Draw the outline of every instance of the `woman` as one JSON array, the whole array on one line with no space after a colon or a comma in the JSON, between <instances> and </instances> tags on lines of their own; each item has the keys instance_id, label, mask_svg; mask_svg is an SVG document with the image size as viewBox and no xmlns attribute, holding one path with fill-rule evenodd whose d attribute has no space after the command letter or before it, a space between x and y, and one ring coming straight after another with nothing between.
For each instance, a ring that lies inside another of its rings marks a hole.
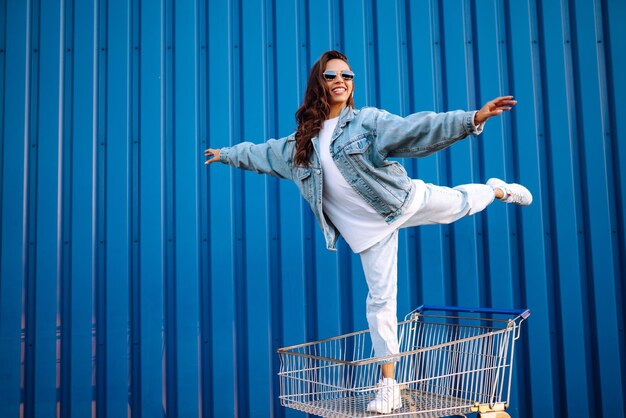
<instances>
[{"instance_id":1,"label":"woman","mask_svg":"<svg viewBox=\"0 0 626 418\"><path fill-rule=\"evenodd\" d=\"M296 113L297 129L292 135L258 144L246 142L230 147L205 150L206 164L220 162L241 168L293 180L311 207L321 227L329 250L334 250L340 233L354 252L360 255L369 291L366 303L367 317L376 357L381 358L382 377L376 396L367 406L368 411L388 413L402 406L399 387L394 378L394 355L398 353L396 306L398 229L418 225L450 223L462 217L481 211L496 198L503 202L527 205L533 200L530 192L522 186L491 178L486 184L471 184L450 188L437 186L409 178L403 166L387 157L423 157L438 151L467 136L480 134L484 123L491 117L511 109L517 102L510 96L496 98L475 112L457 111L443 113L421 112L403 118L375 108L355 109L353 98L354 87L353 74L345 56L338 51L327 51L312 67L303 103Z\"/></svg>"}]
</instances>

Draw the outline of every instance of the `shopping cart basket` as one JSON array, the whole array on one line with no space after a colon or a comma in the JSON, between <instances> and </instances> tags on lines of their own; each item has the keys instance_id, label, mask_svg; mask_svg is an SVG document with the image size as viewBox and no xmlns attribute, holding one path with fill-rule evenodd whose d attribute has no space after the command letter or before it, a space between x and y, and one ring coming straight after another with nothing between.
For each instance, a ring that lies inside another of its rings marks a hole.
<instances>
[{"instance_id":1,"label":"shopping cart basket","mask_svg":"<svg viewBox=\"0 0 626 418\"><path fill-rule=\"evenodd\" d=\"M403 406L387 415L409 417L437 417L478 412L482 418L501 418L510 416L504 410L508 408L515 341L520 337L520 325L530 314L529 310L503 310L479 308L420 306L398 324L400 351L398 355L375 359L368 330L338 336L319 341L278 349L281 365L279 374L281 404L286 407L325 417L365 417L382 415L366 411L367 403L374 398L380 377L380 362L395 361L396 380L400 386Z\"/></svg>"}]
</instances>

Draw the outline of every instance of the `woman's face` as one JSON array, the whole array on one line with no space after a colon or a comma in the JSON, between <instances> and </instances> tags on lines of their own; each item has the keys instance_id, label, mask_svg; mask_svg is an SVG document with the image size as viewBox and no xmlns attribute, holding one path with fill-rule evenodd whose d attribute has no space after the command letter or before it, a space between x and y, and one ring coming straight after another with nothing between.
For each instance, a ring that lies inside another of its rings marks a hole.
<instances>
[{"instance_id":1,"label":"woman's face","mask_svg":"<svg viewBox=\"0 0 626 418\"><path fill-rule=\"evenodd\" d=\"M324 71L331 70L335 71L337 75L332 81L325 80L326 86L330 95L330 102L331 108L343 108L349 99L353 91L353 80L344 80L341 75L341 72L345 70L350 71L349 65L344 61L340 59L331 59L327 64Z\"/></svg>"}]
</instances>

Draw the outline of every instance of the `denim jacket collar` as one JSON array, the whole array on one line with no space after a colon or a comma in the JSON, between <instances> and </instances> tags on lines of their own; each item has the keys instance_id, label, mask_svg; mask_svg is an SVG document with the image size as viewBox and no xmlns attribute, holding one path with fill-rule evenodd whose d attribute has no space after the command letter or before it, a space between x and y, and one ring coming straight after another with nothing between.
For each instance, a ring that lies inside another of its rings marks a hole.
<instances>
[{"instance_id":1,"label":"denim jacket collar","mask_svg":"<svg viewBox=\"0 0 626 418\"><path fill-rule=\"evenodd\" d=\"M353 108L349 106L345 106L341 111L339 117L336 127L331 140L331 143L335 141L336 138L340 136L343 131L343 129L350 121L354 119L358 111Z\"/></svg>"},{"instance_id":2,"label":"denim jacket collar","mask_svg":"<svg viewBox=\"0 0 626 418\"><path fill-rule=\"evenodd\" d=\"M349 106L345 106L341 111L340 113L338 122L338 126L343 127L354 118L358 111L353 108Z\"/></svg>"},{"instance_id":3,"label":"denim jacket collar","mask_svg":"<svg viewBox=\"0 0 626 418\"><path fill-rule=\"evenodd\" d=\"M359 112L353 108L349 106L345 106L340 112L339 118L334 132L331 141L331 143L343 133L343 129ZM318 146L319 138L319 134L311 138L313 144L314 150L317 155L317 158L319 158L319 144Z\"/></svg>"}]
</instances>

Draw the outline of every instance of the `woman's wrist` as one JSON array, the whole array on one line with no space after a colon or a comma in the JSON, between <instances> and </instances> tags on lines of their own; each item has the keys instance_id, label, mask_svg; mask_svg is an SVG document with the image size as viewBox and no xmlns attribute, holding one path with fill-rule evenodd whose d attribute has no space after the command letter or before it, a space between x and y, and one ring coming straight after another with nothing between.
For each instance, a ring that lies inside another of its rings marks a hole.
<instances>
[{"instance_id":1,"label":"woman's wrist","mask_svg":"<svg viewBox=\"0 0 626 418\"><path fill-rule=\"evenodd\" d=\"M479 116L480 112L480 109L478 112L477 110L475 114L474 115L474 122L475 126L478 126L485 122L485 120L481 120L483 119Z\"/></svg>"}]
</instances>

